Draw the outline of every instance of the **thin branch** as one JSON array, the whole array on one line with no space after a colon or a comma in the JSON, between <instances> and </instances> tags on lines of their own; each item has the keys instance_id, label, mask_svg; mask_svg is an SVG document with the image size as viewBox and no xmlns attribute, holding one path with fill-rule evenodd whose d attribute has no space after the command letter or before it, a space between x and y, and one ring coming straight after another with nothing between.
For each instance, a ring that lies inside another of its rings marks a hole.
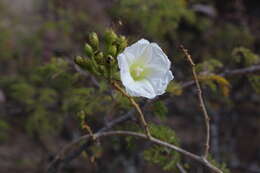
<instances>
[{"instance_id":1,"label":"thin branch","mask_svg":"<svg viewBox=\"0 0 260 173\"><path fill-rule=\"evenodd\" d=\"M256 74L260 74L260 64L256 64L258 65L253 65L249 67L239 69L231 70L227 70L223 73L222 73L219 75L225 77L236 76L241 75Z\"/></svg>"},{"instance_id":2,"label":"thin branch","mask_svg":"<svg viewBox=\"0 0 260 173\"><path fill-rule=\"evenodd\" d=\"M199 162L213 171L217 173L223 173L221 170L213 165L205 159L201 157L183 149L172 144L165 142L153 137L149 138L151 139L148 139L150 141L153 143L172 149L192 159ZM109 136L131 136L139 138L146 139L147 140L147 136L145 134L129 131L122 131L121 130L117 131L101 132L95 134L96 138L101 138ZM81 142L85 140L87 140L92 136L88 135L84 135L73 142L64 147L61 151L56 157L55 159L57 159L62 160L64 155L70 151L73 146L74 146Z\"/></svg>"},{"instance_id":3,"label":"thin branch","mask_svg":"<svg viewBox=\"0 0 260 173\"><path fill-rule=\"evenodd\" d=\"M100 132L104 132L112 128L118 124L122 123L129 120L129 119L133 118L133 116L135 111L136 110L132 109L125 114L107 123L106 124L104 127L97 131Z\"/></svg>"},{"instance_id":4,"label":"thin branch","mask_svg":"<svg viewBox=\"0 0 260 173\"><path fill-rule=\"evenodd\" d=\"M227 70L224 72L216 75L219 75L217 76L227 77L240 76L245 75L256 74L260 74L260 64L256 64L258 65L253 65L248 67L242 68L231 70ZM191 86L195 84L195 81L193 80L185 82L181 85L183 87L181 88L186 88Z\"/></svg>"},{"instance_id":5,"label":"thin branch","mask_svg":"<svg viewBox=\"0 0 260 173\"><path fill-rule=\"evenodd\" d=\"M92 145L94 141L92 140L90 140L88 141L74 150L73 152L67 153L63 153L62 157L60 154L56 155L54 159L52 160L48 166L47 171L47 173L55 173L59 172L61 165L65 165L69 164L72 160L76 158L84 151L90 146Z\"/></svg>"},{"instance_id":6,"label":"thin branch","mask_svg":"<svg viewBox=\"0 0 260 173\"><path fill-rule=\"evenodd\" d=\"M90 135L92 140L95 141L96 141L96 138L94 134L89 125L85 122L82 124L82 128L86 130L86 132Z\"/></svg>"},{"instance_id":7,"label":"thin branch","mask_svg":"<svg viewBox=\"0 0 260 173\"><path fill-rule=\"evenodd\" d=\"M180 163L177 163L177 168L179 169L180 173L188 173L186 171Z\"/></svg>"},{"instance_id":8,"label":"thin branch","mask_svg":"<svg viewBox=\"0 0 260 173\"><path fill-rule=\"evenodd\" d=\"M88 141L88 142L81 145L72 152L68 153L63 157L62 158L58 155L52 160L48 167L47 173L57 173L61 166L71 162L71 161L79 156L82 152L86 150L93 144L93 139L92 141ZM134 115L135 109L133 108L125 114L113 120L106 124L105 125L104 127L97 131L97 133L105 132L106 131L112 128L118 124L122 123L129 120L134 117ZM146 108L149 104L149 102L147 102L143 108Z\"/></svg>"},{"instance_id":9,"label":"thin branch","mask_svg":"<svg viewBox=\"0 0 260 173\"><path fill-rule=\"evenodd\" d=\"M138 117L139 120L143 126L148 139L152 138L151 137L151 136L148 125L145 119L142 111L140 107L131 96L128 95L118 84L119 83L113 82L112 83L112 84L115 88L116 89L129 99L129 100L133 106L134 106L137 111L139 116Z\"/></svg>"},{"instance_id":10,"label":"thin branch","mask_svg":"<svg viewBox=\"0 0 260 173\"><path fill-rule=\"evenodd\" d=\"M201 107L204 117L205 124L206 128L206 135L205 146L204 150L203 157L205 160L208 156L209 151L210 135L210 120L206 108L202 94L201 86L200 85L196 71L195 67L195 63L194 63L190 54L189 55L187 48L186 50L182 44L180 47L183 52L185 55L192 68L192 71L195 82L197 88L198 98L200 103L200 107Z\"/></svg>"}]
</instances>

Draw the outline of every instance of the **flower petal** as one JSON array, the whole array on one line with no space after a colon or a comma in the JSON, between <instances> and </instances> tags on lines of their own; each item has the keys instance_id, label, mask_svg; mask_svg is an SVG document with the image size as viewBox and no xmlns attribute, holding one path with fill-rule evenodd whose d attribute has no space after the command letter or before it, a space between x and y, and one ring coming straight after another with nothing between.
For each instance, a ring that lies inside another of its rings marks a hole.
<instances>
[{"instance_id":1,"label":"flower petal","mask_svg":"<svg viewBox=\"0 0 260 173\"><path fill-rule=\"evenodd\" d=\"M131 55L133 56L127 56L129 57L128 61L129 63L133 63L135 61L140 61L140 63L143 63L148 56L145 56L146 53L147 55L147 50L146 52L147 46L148 48L150 44L149 41L145 40L146 39L142 39L140 40L129 47L126 48L123 53L126 54Z\"/></svg>"},{"instance_id":2,"label":"flower petal","mask_svg":"<svg viewBox=\"0 0 260 173\"><path fill-rule=\"evenodd\" d=\"M118 63L120 70L120 77L124 86L126 86L132 83L133 81L134 83L133 79L130 74L129 68L129 64L127 60L127 56L124 54L120 54L118 57Z\"/></svg>"},{"instance_id":3,"label":"flower petal","mask_svg":"<svg viewBox=\"0 0 260 173\"><path fill-rule=\"evenodd\" d=\"M167 56L162 50L156 43L152 43L150 44L152 48L152 59L149 63L149 65L155 65L161 68L168 69L170 69L171 63L168 58Z\"/></svg>"},{"instance_id":4,"label":"flower petal","mask_svg":"<svg viewBox=\"0 0 260 173\"><path fill-rule=\"evenodd\" d=\"M149 81L147 80L141 80L143 81L133 82L130 86L129 84L126 88L127 93L131 96L140 96L145 97L151 99L155 97L156 95L156 94L153 87Z\"/></svg>"},{"instance_id":5,"label":"flower petal","mask_svg":"<svg viewBox=\"0 0 260 173\"><path fill-rule=\"evenodd\" d=\"M148 78L147 79L151 84L153 87L155 91L156 95L161 95L166 92L165 91L169 82L174 79L174 76L173 76L171 71L167 71L166 73L157 73L156 76L151 76Z\"/></svg>"},{"instance_id":6,"label":"flower petal","mask_svg":"<svg viewBox=\"0 0 260 173\"><path fill-rule=\"evenodd\" d=\"M147 40L143 38L141 39L136 43L143 44L147 44L151 43Z\"/></svg>"}]
</instances>

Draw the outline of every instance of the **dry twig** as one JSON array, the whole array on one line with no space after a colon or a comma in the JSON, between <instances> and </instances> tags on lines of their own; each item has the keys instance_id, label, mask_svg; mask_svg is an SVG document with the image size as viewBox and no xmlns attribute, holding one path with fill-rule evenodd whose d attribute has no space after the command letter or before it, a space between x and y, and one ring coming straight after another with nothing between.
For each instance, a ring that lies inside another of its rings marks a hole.
<instances>
[{"instance_id":1,"label":"dry twig","mask_svg":"<svg viewBox=\"0 0 260 173\"><path fill-rule=\"evenodd\" d=\"M256 74L260 74L260 64L256 64L258 65L253 65L248 67L242 68L231 70L226 70L225 72L218 74L216 74L217 76L228 77L240 76L245 75ZM185 82L181 85L183 87L181 88L186 88L191 86L195 84L195 81L193 80Z\"/></svg>"},{"instance_id":2,"label":"dry twig","mask_svg":"<svg viewBox=\"0 0 260 173\"><path fill-rule=\"evenodd\" d=\"M82 128L86 130L91 137L94 142L96 139L95 135L94 134L89 125L85 122L84 123L82 126Z\"/></svg>"},{"instance_id":3,"label":"dry twig","mask_svg":"<svg viewBox=\"0 0 260 173\"><path fill-rule=\"evenodd\" d=\"M140 107L131 96L130 96L118 85L119 84L113 81L112 84L114 87L116 89L129 99L129 100L133 106L134 106L137 111L139 116L138 117L139 120L143 126L148 139L152 138L151 137L151 136L148 125L145 119L142 111Z\"/></svg>"},{"instance_id":4,"label":"dry twig","mask_svg":"<svg viewBox=\"0 0 260 173\"><path fill-rule=\"evenodd\" d=\"M199 82L195 67L195 63L194 63L190 54L189 54L187 49L185 49L183 45L180 45L180 49L182 50L191 66L192 66L192 71L195 82L197 88L199 103L200 101L200 106L202 110L204 117L205 124L206 128L206 135L205 146L204 150L203 157L205 160L208 156L209 149L210 137L210 121L206 108L203 98L202 93L201 87Z\"/></svg>"},{"instance_id":5,"label":"dry twig","mask_svg":"<svg viewBox=\"0 0 260 173\"><path fill-rule=\"evenodd\" d=\"M180 163L177 163L177 168L179 169L180 173L188 173L186 171Z\"/></svg>"},{"instance_id":6,"label":"dry twig","mask_svg":"<svg viewBox=\"0 0 260 173\"><path fill-rule=\"evenodd\" d=\"M158 145L160 145L174 150L190 158L199 162L207 167L211 170L217 173L223 173L221 170L213 165L205 159L199 156L185 150L172 144L165 142L153 137L150 137L149 141ZM147 139L147 136L145 134L129 131L123 131L119 130L117 131L101 132L95 134L96 138L102 138L108 136L131 136L144 139ZM56 156L55 160L60 160L64 159L62 157L71 150L72 147L85 140L87 140L92 136L88 135L84 135L73 142L69 144L61 150L61 152Z\"/></svg>"}]
</instances>

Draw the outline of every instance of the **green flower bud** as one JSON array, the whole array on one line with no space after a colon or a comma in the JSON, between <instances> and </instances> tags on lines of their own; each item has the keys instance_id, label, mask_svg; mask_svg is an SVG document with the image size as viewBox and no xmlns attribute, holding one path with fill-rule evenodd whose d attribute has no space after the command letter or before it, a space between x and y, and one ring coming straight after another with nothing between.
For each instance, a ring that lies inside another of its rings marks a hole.
<instances>
[{"instance_id":1,"label":"green flower bud","mask_svg":"<svg viewBox=\"0 0 260 173\"><path fill-rule=\"evenodd\" d=\"M106 57L106 64L111 65L115 63L115 58L114 60L113 56L109 55Z\"/></svg>"},{"instance_id":2,"label":"green flower bud","mask_svg":"<svg viewBox=\"0 0 260 173\"><path fill-rule=\"evenodd\" d=\"M77 56L74 60L75 63L80 66L84 61L84 58L80 56Z\"/></svg>"},{"instance_id":3,"label":"green flower bud","mask_svg":"<svg viewBox=\"0 0 260 173\"><path fill-rule=\"evenodd\" d=\"M94 53L93 50L93 49L89 44L85 44L84 50L85 52L88 57L92 57Z\"/></svg>"},{"instance_id":4,"label":"green flower bud","mask_svg":"<svg viewBox=\"0 0 260 173\"><path fill-rule=\"evenodd\" d=\"M96 60L97 64L104 64L104 56L102 52L99 52L95 57L95 62Z\"/></svg>"},{"instance_id":5,"label":"green flower bud","mask_svg":"<svg viewBox=\"0 0 260 173\"><path fill-rule=\"evenodd\" d=\"M75 63L83 69L88 71L93 72L93 69L92 64L90 59L85 58L78 56L74 59L74 61Z\"/></svg>"},{"instance_id":6,"label":"green flower bud","mask_svg":"<svg viewBox=\"0 0 260 173\"><path fill-rule=\"evenodd\" d=\"M89 38L90 43L93 48L93 49L97 49L99 45L99 40L97 34L95 32L91 32L93 33L90 33Z\"/></svg>"},{"instance_id":7,"label":"green flower bud","mask_svg":"<svg viewBox=\"0 0 260 173\"><path fill-rule=\"evenodd\" d=\"M104 75L106 71L105 67L103 65L99 65L98 68L99 73L102 75Z\"/></svg>"},{"instance_id":8,"label":"green flower bud","mask_svg":"<svg viewBox=\"0 0 260 173\"><path fill-rule=\"evenodd\" d=\"M108 48L107 52L109 55L116 56L117 52L117 47L114 45L110 45Z\"/></svg>"},{"instance_id":9,"label":"green flower bud","mask_svg":"<svg viewBox=\"0 0 260 173\"><path fill-rule=\"evenodd\" d=\"M117 37L117 36L113 30L111 29L110 29L105 32L105 36L103 37L105 37L105 41L107 44L111 44L116 41Z\"/></svg>"},{"instance_id":10,"label":"green flower bud","mask_svg":"<svg viewBox=\"0 0 260 173\"><path fill-rule=\"evenodd\" d=\"M120 36L118 39L118 52L122 52L127 46L128 45L127 40L125 36Z\"/></svg>"}]
</instances>

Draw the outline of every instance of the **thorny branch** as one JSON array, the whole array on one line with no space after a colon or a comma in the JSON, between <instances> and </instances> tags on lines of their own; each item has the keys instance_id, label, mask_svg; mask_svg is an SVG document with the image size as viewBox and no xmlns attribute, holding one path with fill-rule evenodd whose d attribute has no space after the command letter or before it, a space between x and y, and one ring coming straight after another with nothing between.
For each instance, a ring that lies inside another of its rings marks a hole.
<instances>
[{"instance_id":1,"label":"thorny branch","mask_svg":"<svg viewBox=\"0 0 260 173\"><path fill-rule=\"evenodd\" d=\"M182 50L191 66L192 66L192 71L195 82L197 88L199 103L200 101L200 106L203 112L204 119L206 128L206 135L205 146L203 156L204 159L207 159L209 151L210 135L210 120L206 108L202 94L201 86L200 85L196 71L195 67L195 63L194 63L190 54L189 54L187 49L185 49L183 45L180 45L180 49Z\"/></svg>"},{"instance_id":2,"label":"thorny branch","mask_svg":"<svg viewBox=\"0 0 260 173\"><path fill-rule=\"evenodd\" d=\"M54 160L50 163L48 169L48 173L54 173L58 172L59 169L62 164L66 164L71 162L72 160L76 158L93 143L90 141L87 142L81 145L72 152L67 154L62 157L61 157L57 155ZM224 73L216 74L224 77L231 77L240 75L259 74L260 72L260 63L259 65L255 65L248 67L231 70L225 71ZM136 110L132 109L125 114L113 120L106 124L105 125L104 127L97 131L99 133L104 132L112 128L117 125L129 120L134 117L134 113L135 111ZM193 81L188 81L181 84L182 89L185 89L194 85L196 83ZM158 99L158 97L153 100L149 100L142 106L142 110L144 110L148 108L151 103ZM165 99L169 98L167 96L163 98ZM82 75L86 75L85 73Z\"/></svg>"},{"instance_id":3,"label":"thorny branch","mask_svg":"<svg viewBox=\"0 0 260 173\"><path fill-rule=\"evenodd\" d=\"M222 171L221 170L210 163L205 159L199 156L187 151L172 144L165 142L153 137L150 137L149 140L150 141L153 143L172 149L190 158L199 162L207 167L213 171L217 173L222 173ZM100 132L95 134L96 138L102 138L108 136L131 136L144 139L147 139L147 136L145 134L133 132L131 131L123 131L117 130L119 131ZM71 148L81 142L85 140L87 140L92 136L88 135L84 135L68 145L62 149L62 151L56 156L55 160L59 159L63 157L64 153L68 153Z\"/></svg>"},{"instance_id":4,"label":"thorny branch","mask_svg":"<svg viewBox=\"0 0 260 173\"><path fill-rule=\"evenodd\" d=\"M87 130L85 131L88 132L88 133L91 137L94 142L96 138L94 134L93 133L93 132L90 127L85 121L82 125L82 129L83 129Z\"/></svg>"},{"instance_id":5,"label":"thorny branch","mask_svg":"<svg viewBox=\"0 0 260 173\"><path fill-rule=\"evenodd\" d=\"M180 163L177 163L177 168L179 169L180 173L188 173L186 171Z\"/></svg>"},{"instance_id":6,"label":"thorny branch","mask_svg":"<svg viewBox=\"0 0 260 173\"><path fill-rule=\"evenodd\" d=\"M256 74L260 74L260 64L256 64L258 65L253 65L249 67L241 68L233 70L227 70L224 72L216 75L219 75L217 76L227 77L240 76L245 75ZM188 81L183 83L182 86L182 88L186 88L195 84L195 82L193 79L192 81Z\"/></svg>"},{"instance_id":7,"label":"thorny branch","mask_svg":"<svg viewBox=\"0 0 260 173\"><path fill-rule=\"evenodd\" d=\"M134 106L137 111L139 116L138 115L139 120L144 127L145 131L146 134L148 139L152 138L151 137L151 136L148 125L145 119L142 111L140 107L131 96L128 95L118 84L119 83L113 82L112 83L112 84L115 88L116 89L129 99L129 100L133 106Z\"/></svg>"}]
</instances>

